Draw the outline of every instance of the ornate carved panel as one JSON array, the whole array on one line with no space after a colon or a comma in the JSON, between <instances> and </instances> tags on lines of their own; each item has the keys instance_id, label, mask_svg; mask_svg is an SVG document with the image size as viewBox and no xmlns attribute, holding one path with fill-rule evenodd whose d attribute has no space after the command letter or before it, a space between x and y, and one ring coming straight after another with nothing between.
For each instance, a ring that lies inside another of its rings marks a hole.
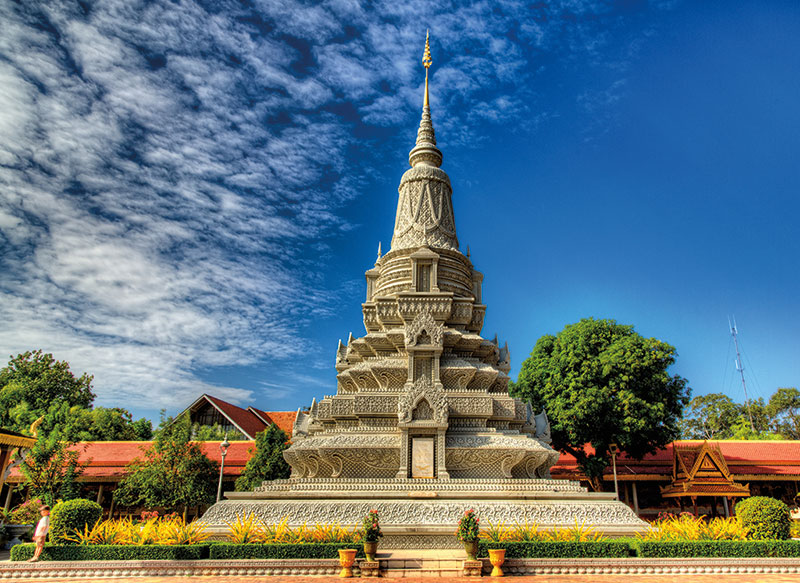
<instances>
[{"instance_id":1,"label":"ornate carved panel","mask_svg":"<svg viewBox=\"0 0 800 583\"><path fill-rule=\"evenodd\" d=\"M403 423L410 423L413 419L413 411L421 400L426 399L433 410L433 421L438 424L446 424L448 419L448 407L446 395L442 389L432 384L430 379L421 378L416 379L412 387L406 392L402 394L398 402L398 419Z\"/></svg>"}]
</instances>

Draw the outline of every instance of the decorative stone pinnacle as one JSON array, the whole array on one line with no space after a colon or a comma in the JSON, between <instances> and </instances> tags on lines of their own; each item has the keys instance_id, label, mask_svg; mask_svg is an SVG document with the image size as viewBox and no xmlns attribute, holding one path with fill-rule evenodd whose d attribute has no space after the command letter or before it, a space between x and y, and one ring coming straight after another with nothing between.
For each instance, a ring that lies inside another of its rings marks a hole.
<instances>
[{"instance_id":1,"label":"decorative stone pinnacle","mask_svg":"<svg viewBox=\"0 0 800 583\"><path fill-rule=\"evenodd\" d=\"M422 63L426 71L422 118L420 124L417 136L416 145L409 154L409 163L413 167L419 164L440 167L442 162L442 153L436 146L435 134L430 114L429 97L429 79L428 74L429 68L432 63L429 40L429 31L426 35L426 42L423 56Z\"/></svg>"}]
</instances>

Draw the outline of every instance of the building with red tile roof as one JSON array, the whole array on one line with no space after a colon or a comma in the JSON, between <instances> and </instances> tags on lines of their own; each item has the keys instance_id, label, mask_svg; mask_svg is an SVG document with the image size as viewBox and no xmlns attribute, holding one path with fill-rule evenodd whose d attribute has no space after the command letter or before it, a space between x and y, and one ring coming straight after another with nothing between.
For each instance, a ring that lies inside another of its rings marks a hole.
<instances>
[{"instance_id":1,"label":"building with red tile roof","mask_svg":"<svg viewBox=\"0 0 800 583\"><path fill-rule=\"evenodd\" d=\"M715 441L733 480L748 485L752 494L774 496L792 504L800 486L800 441ZM296 412L272 412L250 407L244 409L215 397L204 394L185 410L194 422L222 427L247 439L242 441L232 441L225 460L223 490L230 491L255 448L255 435L274 423L291 437ZM641 460L635 460L622 453L616 459L620 498L640 514L656 516L660 511L679 511L677 503L661 496L661 488L673 483L674 446L700 446L704 441L687 440L675 442ZM108 508L111 503L110 492L125 474L127 464L137 457L152 442L84 442L74 446L87 466L79 481ZM578 480L588 485L573 456L562 453L558 462L551 470L552 478ZM204 452L212 461L221 462L219 441L200 442ZM607 468L604 476L605 490L614 491L612 468ZM9 486L21 483L24 479L15 468L8 477ZM12 502L10 496L6 495L6 507ZM591 454L592 447L587 445L584 450Z\"/></svg>"},{"instance_id":2,"label":"building with red tile roof","mask_svg":"<svg viewBox=\"0 0 800 583\"><path fill-rule=\"evenodd\" d=\"M223 431L227 431L233 436L239 436L249 440L254 440L257 434L274 423L289 435L291 434L296 412L268 412L252 407L245 409L208 394L203 394L186 409L177 416L188 414L192 422L208 426L219 426Z\"/></svg>"}]
</instances>

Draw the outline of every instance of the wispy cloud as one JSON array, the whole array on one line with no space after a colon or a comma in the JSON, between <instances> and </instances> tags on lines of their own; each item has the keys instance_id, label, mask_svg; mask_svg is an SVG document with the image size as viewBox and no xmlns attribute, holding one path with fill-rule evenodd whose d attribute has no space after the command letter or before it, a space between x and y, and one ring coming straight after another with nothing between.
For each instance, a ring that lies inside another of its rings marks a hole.
<instances>
[{"instance_id":1,"label":"wispy cloud","mask_svg":"<svg viewBox=\"0 0 800 583\"><path fill-rule=\"evenodd\" d=\"M340 204L362 194L354 188L355 156L367 156L352 137L355 124L408 128L419 113L422 22L432 24L437 56L435 104L440 112L436 123L451 142L472 142L471 119L501 124L537 118L529 111L530 83L543 52L591 52L608 39L596 24L605 12L604 3L559 2L532 8L523 3L378 2L366 5L341 0L319 3L269 1L216 3L115 0L98 3L0 1L0 244L4 250L0 259L0 355L40 347L70 361L75 369L94 373L100 401L151 410L185 404L203 390L240 402L267 388L210 386L197 371L203 367L244 365L313 353L302 331L303 322L332 312L331 295L321 292L325 282L308 276L318 266L315 245L352 227L340 213ZM343 103L355 107L356 116L335 114ZM271 388L286 390L282 381Z\"/></svg>"}]
</instances>

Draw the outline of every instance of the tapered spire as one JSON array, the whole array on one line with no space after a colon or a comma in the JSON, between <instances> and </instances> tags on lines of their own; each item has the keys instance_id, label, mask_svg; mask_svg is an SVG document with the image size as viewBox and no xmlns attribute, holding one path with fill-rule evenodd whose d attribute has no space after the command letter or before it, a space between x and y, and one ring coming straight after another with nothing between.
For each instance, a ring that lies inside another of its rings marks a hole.
<instances>
[{"instance_id":1,"label":"tapered spire","mask_svg":"<svg viewBox=\"0 0 800 583\"><path fill-rule=\"evenodd\" d=\"M428 33L426 37L425 49L423 54L422 63L426 71L422 118L419 127L417 137L416 144L409 154L409 162L412 167L416 166L420 164L431 166L440 167L442 162L442 153L436 146L435 134L430 113L429 96L429 69L432 63Z\"/></svg>"}]
</instances>

